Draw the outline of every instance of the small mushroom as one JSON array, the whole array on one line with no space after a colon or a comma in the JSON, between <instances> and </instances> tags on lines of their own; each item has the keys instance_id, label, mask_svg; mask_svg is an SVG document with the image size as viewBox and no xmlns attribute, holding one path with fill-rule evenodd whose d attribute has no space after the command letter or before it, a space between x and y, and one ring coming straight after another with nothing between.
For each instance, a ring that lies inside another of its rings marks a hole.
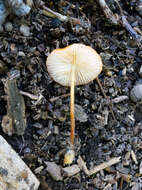
<instances>
[{"instance_id":1,"label":"small mushroom","mask_svg":"<svg viewBox=\"0 0 142 190\"><path fill-rule=\"evenodd\" d=\"M71 90L70 91L71 100L70 103L70 112L71 126L70 141L71 145L74 145L75 122L74 111L74 86L87 84L88 83L96 78L100 73L102 69L102 62L100 57L96 51L92 48L88 46L81 44L74 44L64 48L56 49L51 52L46 61L47 69L51 77L58 83L64 86L69 86ZM67 165L72 163L71 158L69 162L69 164L66 158L64 159Z\"/></svg>"}]
</instances>

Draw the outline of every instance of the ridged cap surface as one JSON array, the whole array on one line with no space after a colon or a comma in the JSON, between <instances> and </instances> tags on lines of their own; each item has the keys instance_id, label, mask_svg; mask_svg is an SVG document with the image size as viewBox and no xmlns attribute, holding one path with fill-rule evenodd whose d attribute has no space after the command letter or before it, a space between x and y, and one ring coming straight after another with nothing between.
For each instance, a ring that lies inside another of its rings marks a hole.
<instances>
[{"instance_id":1,"label":"ridged cap surface","mask_svg":"<svg viewBox=\"0 0 142 190\"><path fill-rule=\"evenodd\" d=\"M64 86L70 86L71 82L71 72L74 64L75 68L75 85L81 85L86 84L95 79L100 73L102 69L102 63L101 59L99 55L94 49L89 46L88 46L81 44L75 44L68 46L65 48L56 49L51 52L46 61L47 69L51 77L58 83Z\"/></svg>"}]
</instances>

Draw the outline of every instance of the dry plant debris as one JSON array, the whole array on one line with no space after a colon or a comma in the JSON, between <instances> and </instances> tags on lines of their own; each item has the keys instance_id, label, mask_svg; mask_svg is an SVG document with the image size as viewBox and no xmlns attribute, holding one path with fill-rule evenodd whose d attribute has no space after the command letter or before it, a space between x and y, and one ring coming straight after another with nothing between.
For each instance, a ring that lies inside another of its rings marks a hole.
<instances>
[{"instance_id":1,"label":"dry plant debris","mask_svg":"<svg viewBox=\"0 0 142 190\"><path fill-rule=\"evenodd\" d=\"M122 157L113 158L108 161L105 162L97 166L96 166L92 169L88 170L84 161L81 157L80 155L77 161L78 164L81 169L83 169L83 170L85 173L86 174L89 176L90 176L104 169L120 162L121 161L120 158Z\"/></svg>"},{"instance_id":2,"label":"dry plant debris","mask_svg":"<svg viewBox=\"0 0 142 190\"><path fill-rule=\"evenodd\" d=\"M19 77L19 72L15 70L10 72L10 76L6 79L5 86L5 92L7 96L7 113L4 117L3 115L2 124L2 128L4 132L11 136L12 134L23 135L27 126L25 111L25 103L23 97L20 93L18 88L17 87L17 77Z\"/></svg>"}]
</instances>

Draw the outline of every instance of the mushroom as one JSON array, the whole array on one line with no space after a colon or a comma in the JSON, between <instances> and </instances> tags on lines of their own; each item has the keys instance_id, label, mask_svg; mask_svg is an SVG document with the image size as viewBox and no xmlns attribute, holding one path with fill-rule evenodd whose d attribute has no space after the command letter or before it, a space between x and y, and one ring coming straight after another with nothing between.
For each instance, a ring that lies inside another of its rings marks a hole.
<instances>
[{"instance_id":1,"label":"mushroom","mask_svg":"<svg viewBox=\"0 0 142 190\"><path fill-rule=\"evenodd\" d=\"M74 145L75 122L74 109L74 86L87 84L88 83L96 78L100 73L102 69L102 62L100 57L96 51L92 48L88 46L81 44L73 44L69 46L66 46L68 47L53 50L49 56L48 57L46 62L47 68L48 71L51 77L58 83L64 86L69 86L70 88L70 98L71 96L70 105L70 112L71 126L70 141L71 145ZM65 156L64 161L65 164L69 164L72 163L73 158L69 160L69 158L71 154L71 150L69 150ZM73 151L72 154L73 156Z\"/></svg>"}]
</instances>

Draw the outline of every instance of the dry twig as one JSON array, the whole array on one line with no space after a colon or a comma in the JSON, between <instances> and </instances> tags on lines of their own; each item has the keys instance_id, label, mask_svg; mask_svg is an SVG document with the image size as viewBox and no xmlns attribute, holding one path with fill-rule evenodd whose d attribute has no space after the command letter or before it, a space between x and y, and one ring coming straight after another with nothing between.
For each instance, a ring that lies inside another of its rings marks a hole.
<instances>
[{"instance_id":1,"label":"dry twig","mask_svg":"<svg viewBox=\"0 0 142 190\"><path fill-rule=\"evenodd\" d=\"M27 96L28 97L33 100L38 100L39 98L39 96L31 94L27 92L21 91L20 89L20 94L23 95Z\"/></svg>"},{"instance_id":2,"label":"dry twig","mask_svg":"<svg viewBox=\"0 0 142 190\"><path fill-rule=\"evenodd\" d=\"M42 8L44 9L41 11L43 15L44 14L46 16L48 16L52 18L56 18L63 22L69 22L69 21L75 24L80 24L80 20L79 19L68 16L66 16L54 11L43 5Z\"/></svg>"},{"instance_id":3,"label":"dry twig","mask_svg":"<svg viewBox=\"0 0 142 190\"><path fill-rule=\"evenodd\" d=\"M49 99L50 102L53 102L59 99L60 98L65 98L70 96L70 93L66 94L64 94L60 96L52 98Z\"/></svg>"},{"instance_id":4,"label":"dry twig","mask_svg":"<svg viewBox=\"0 0 142 190\"><path fill-rule=\"evenodd\" d=\"M110 159L110 160L103 163L99 165L94 167L93 169L89 170L87 168L85 163L81 157L80 155L77 161L77 162L80 168L82 168L86 175L87 174L89 176L94 174L101 170L102 170L115 164L119 162L120 162L120 158L122 157L117 157Z\"/></svg>"},{"instance_id":5,"label":"dry twig","mask_svg":"<svg viewBox=\"0 0 142 190\"><path fill-rule=\"evenodd\" d=\"M97 76L96 80L100 88L103 95L106 99L107 101L108 99L108 98L105 93L101 84L98 77ZM116 120L112 107L112 102L110 100L109 107L109 108L113 117L114 120ZM108 102L109 102L109 101L108 100Z\"/></svg>"},{"instance_id":6,"label":"dry twig","mask_svg":"<svg viewBox=\"0 0 142 190\"><path fill-rule=\"evenodd\" d=\"M128 96L121 96L117 97L111 100L113 104L114 103L119 103L125 100L128 100L129 99Z\"/></svg>"},{"instance_id":7,"label":"dry twig","mask_svg":"<svg viewBox=\"0 0 142 190\"><path fill-rule=\"evenodd\" d=\"M133 150L131 150L131 155L132 159L136 165L137 163L138 165L138 162L135 154Z\"/></svg>"}]
</instances>

